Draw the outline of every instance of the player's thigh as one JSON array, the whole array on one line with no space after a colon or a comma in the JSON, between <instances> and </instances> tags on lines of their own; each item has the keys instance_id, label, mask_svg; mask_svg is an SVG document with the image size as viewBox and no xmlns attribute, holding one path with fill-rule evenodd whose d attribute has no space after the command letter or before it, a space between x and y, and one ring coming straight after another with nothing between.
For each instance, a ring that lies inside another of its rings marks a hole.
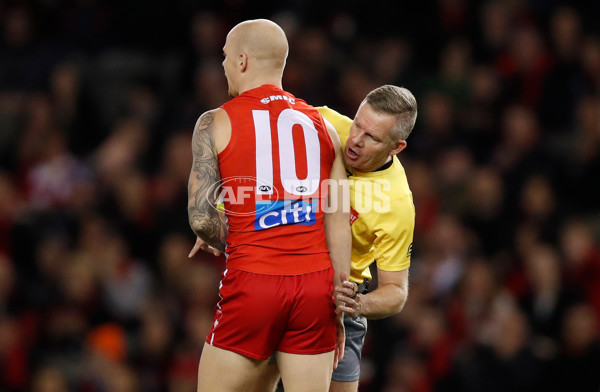
<instances>
[{"instance_id":1,"label":"player's thigh","mask_svg":"<svg viewBox=\"0 0 600 392\"><path fill-rule=\"evenodd\" d=\"M275 360L275 355L268 361L268 365L259 373L255 386L248 392L274 392L279 384L280 376L279 369Z\"/></svg>"},{"instance_id":2,"label":"player's thigh","mask_svg":"<svg viewBox=\"0 0 600 392\"><path fill-rule=\"evenodd\" d=\"M284 388L286 392L304 392L308 391L315 392L328 392L333 368L333 361L334 351L324 353L311 355L303 355L277 352L277 363L279 367Z\"/></svg>"},{"instance_id":3,"label":"player's thigh","mask_svg":"<svg viewBox=\"0 0 600 392\"><path fill-rule=\"evenodd\" d=\"M329 392L357 392L358 390L359 382L357 381L344 382L334 381L332 380L330 387Z\"/></svg>"},{"instance_id":4,"label":"player's thigh","mask_svg":"<svg viewBox=\"0 0 600 392\"><path fill-rule=\"evenodd\" d=\"M285 331L290 304L288 291L279 289L288 281L290 277L272 275L258 274L234 269L227 271L222 280L219 293L221 298L216 308L212 325L206 341L213 346L238 353L259 360L266 360L274 354Z\"/></svg>"},{"instance_id":5,"label":"player's thigh","mask_svg":"<svg viewBox=\"0 0 600 392\"><path fill-rule=\"evenodd\" d=\"M198 374L198 392L238 392L247 391L249 385L253 385L261 371L265 369L268 361L261 361L254 359L229 351L205 344L202 353L199 365Z\"/></svg>"}]
</instances>

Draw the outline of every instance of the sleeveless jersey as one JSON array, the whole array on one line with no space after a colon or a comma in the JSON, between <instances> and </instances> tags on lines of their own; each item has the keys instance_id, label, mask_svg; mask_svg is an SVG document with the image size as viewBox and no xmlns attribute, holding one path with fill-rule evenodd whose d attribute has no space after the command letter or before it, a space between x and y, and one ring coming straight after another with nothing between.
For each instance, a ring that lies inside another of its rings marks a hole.
<instances>
[{"instance_id":1,"label":"sleeveless jersey","mask_svg":"<svg viewBox=\"0 0 600 392\"><path fill-rule=\"evenodd\" d=\"M335 154L334 148L323 119L316 109L273 85L264 85L243 93L221 106L228 114L232 128L231 138L227 146L218 156L222 181L219 196L224 206L228 227L226 255L228 269L237 269L257 273L279 275L296 275L322 270L332 266L326 243L322 209L327 189L323 182L329 178Z\"/></svg>"}]
</instances>

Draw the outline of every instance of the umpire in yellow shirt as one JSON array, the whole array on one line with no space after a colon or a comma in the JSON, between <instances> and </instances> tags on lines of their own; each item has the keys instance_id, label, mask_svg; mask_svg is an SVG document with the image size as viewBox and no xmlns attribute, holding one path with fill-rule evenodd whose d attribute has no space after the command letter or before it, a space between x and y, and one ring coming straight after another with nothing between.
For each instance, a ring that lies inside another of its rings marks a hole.
<instances>
[{"instance_id":1,"label":"umpire in yellow shirt","mask_svg":"<svg viewBox=\"0 0 600 392\"><path fill-rule=\"evenodd\" d=\"M410 265L415 219L415 209L404 169L396 156L407 146L406 140L414 127L417 115L417 103L412 93L405 88L389 85L384 85L370 92L362 102L353 120L327 107L317 107L323 117L335 127L343 144L345 162L350 184L352 245L351 274L348 281L335 288L334 295L340 304L337 310L345 312L346 346L344 356L333 373L330 392L356 392L358 388L361 353L367 329L367 319L376 319L388 317L401 311L406 301L408 293L408 269ZM264 369L258 384L247 390L254 392L270 392L276 389L279 376L275 362ZM368 287L371 276L369 266L375 262L377 267L378 287L370 291ZM189 257L192 257L200 248L219 256L219 251L211 248L198 239Z\"/></svg>"},{"instance_id":2,"label":"umpire in yellow shirt","mask_svg":"<svg viewBox=\"0 0 600 392\"><path fill-rule=\"evenodd\" d=\"M385 318L401 311L406 301L408 293L408 269L410 265L415 219L415 209L404 169L396 156L407 146L406 140L413 128L417 117L417 103L412 93L407 89L395 86L385 85L370 92L361 104L355 116L354 121L326 107L318 108L323 117L335 127L343 144L345 162L350 182L352 246L351 275L347 283L335 288L334 297L345 306L339 306L338 310L345 312L346 344L344 356L333 373L330 391L338 392L357 391L360 372L360 360L367 329L367 319ZM371 279L369 267L374 262L377 268L378 288L369 292L368 283Z\"/></svg>"}]
</instances>

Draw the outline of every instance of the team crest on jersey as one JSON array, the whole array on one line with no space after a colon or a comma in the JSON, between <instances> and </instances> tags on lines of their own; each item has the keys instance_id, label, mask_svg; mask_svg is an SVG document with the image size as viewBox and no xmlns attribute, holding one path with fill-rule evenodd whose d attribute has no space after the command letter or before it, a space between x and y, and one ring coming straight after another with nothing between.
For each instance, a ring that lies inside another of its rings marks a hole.
<instances>
[{"instance_id":1,"label":"team crest on jersey","mask_svg":"<svg viewBox=\"0 0 600 392\"><path fill-rule=\"evenodd\" d=\"M296 224L313 225L316 220L316 212L318 199L302 199L298 200L261 201L256 201L256 210L254 226L255 230L263 230L278 226L285 225Z\"/></svg>"},{"instance_id":2,"label":"team crest on jersey","mask_svg":"<svg viewBox=\"0 0 600 392\"><path fill-rule=\"evenodd\" d=\"M352 225L358 218L359 213L354 209L355 208L350 207L350 223L351 227Z\"/></svg>"}]
</instances>

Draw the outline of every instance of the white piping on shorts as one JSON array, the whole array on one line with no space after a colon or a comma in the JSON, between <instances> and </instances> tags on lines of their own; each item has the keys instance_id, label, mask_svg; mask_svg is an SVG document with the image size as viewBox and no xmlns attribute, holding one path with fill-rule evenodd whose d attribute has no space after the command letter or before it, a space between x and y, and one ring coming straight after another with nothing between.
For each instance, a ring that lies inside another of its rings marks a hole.
<instances>
[{"instance_id":1,"label":"white piping on shorts","mask_svg":"<svg viewBox=\"0 0 600 392\"><path fill-rule=\"evenodd\" d=\"M219 300L217 304L217 310L215 320L213 324L212 332L209 345L213 345L214 338L215 334L215 330L219 323L220 318L222 317L221 302L224 299L221 295L221 290L223 286L223 280L226 276L228 271L226 268L223 273L223 276L219 283Z\"/></svg>"}]
</instances>

